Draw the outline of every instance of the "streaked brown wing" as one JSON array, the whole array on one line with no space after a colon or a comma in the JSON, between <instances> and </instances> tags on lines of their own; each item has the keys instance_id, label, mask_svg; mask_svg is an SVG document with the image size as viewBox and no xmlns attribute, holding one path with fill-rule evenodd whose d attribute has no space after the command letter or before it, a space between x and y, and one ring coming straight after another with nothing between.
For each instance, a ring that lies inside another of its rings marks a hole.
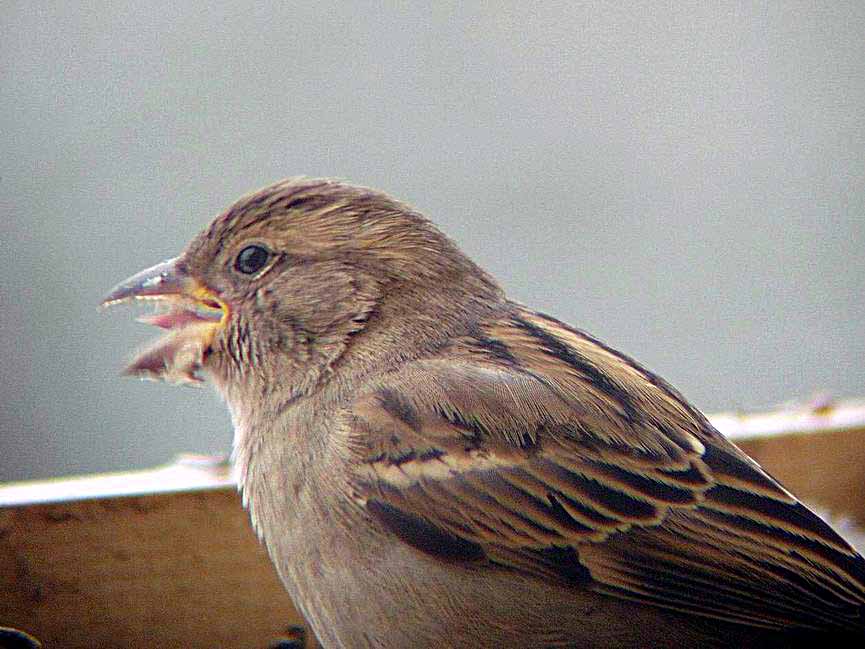
<instances>
[{"instance_id":1,"label":"streaked brown wing","mask_svg":"<svg viewBox=\"0 0 865 649\"><path fill-rule=\"evenodd\" d=\"M364 462L357 480L358 498L384 527L421 551L448 560L516 570L614 596L714 618L768 628L802 627L864 630L865 563L837 534L725 439L660 380L637 382L648 374L634 364L625 370L630 379L617 378L559 332L539 319L494 338L477 336L447 361L420 364L357 401L351 415L352 443ZM560 367L564 355L572 355L570 369ZM588 381L595 392L580 389L578 381ZM652 404L640 411L640 401Z\"/></svg>"}]
</instances>

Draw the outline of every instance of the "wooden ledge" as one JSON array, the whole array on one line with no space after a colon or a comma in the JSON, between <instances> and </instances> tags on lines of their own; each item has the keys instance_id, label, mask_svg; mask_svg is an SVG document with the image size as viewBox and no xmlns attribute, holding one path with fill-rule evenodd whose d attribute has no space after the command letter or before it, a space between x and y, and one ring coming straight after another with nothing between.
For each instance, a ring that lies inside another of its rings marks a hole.
<instances>
[{"instance_id":1,"label":"wooden ledge","mask_svg":"<svg viewBox=\"0 0 865 649\"><path fill-rule=\"evenodd\" d=\"M98 474L45 480L8 483L0 483L0 507L17 506L91 499L163 494L235 487L235 482L231 476L231 466L227 458L182 454L171 464L145 470Z\"/></svg>"}]
</instances>

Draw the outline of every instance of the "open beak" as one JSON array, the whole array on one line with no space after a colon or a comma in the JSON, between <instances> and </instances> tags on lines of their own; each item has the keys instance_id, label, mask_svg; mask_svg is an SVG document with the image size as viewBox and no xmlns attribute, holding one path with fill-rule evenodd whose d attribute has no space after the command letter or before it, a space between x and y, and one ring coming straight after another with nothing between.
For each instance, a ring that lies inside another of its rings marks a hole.
<instances>
[{"instance_id":1,"label":"open beak","mask_svg":"<svg viewBox=\"0 0 865 649\"><path fill-rule=\"evenodd\" d=\"M171 259L143 271L118 284L102 302L102 306L110 306L122 303L145 300L154 302L157 308L155 313L141 317L140 321L168 330L170 334L162 338L152 347L137 356L123 373L142 377L179 383L193 384L201 382L200 372L210 352L213 339L228 317L228 305L214 292L191 275L177 259Z\"/></svg>"}]
</instances>

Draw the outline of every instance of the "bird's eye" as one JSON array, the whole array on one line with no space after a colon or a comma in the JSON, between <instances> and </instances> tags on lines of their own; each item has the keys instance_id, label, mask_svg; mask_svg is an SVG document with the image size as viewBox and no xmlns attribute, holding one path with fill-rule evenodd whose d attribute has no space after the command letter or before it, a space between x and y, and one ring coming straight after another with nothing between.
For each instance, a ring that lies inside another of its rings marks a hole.
<instances>
[{"instance_id":1,"label":"bird's eye","mask_svg":"<svg viewBox=\"0 0 865 649\"><path fill-rule=\"evenodd\" d=\"M271 252L266 248L260 245L251 245L242 249L236 258L234 266L238 272L248 275L252 275L260 271L267 264L271 257Z\"/></svg>"}]
</instances>

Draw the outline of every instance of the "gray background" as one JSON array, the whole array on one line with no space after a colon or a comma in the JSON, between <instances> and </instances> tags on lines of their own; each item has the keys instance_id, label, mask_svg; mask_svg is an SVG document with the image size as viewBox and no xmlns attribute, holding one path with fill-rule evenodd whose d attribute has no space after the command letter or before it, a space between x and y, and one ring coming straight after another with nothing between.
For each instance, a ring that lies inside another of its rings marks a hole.
<instances>
[{"instance_id":1,"label":"gray background","mask_svg":"<svg viewBox=\"0 0 865 649\"><path fill-rule=\"evenodd\" d=\"M823 390L839 395L865 395L865 301L865 6L864 2L711 4L553 3L527 10L524 3L379 3L123 2L3 2L0 8L0 261L0 480L149 466L182 451L221 452L230 448L230 425L224 406L210 393L119 379L118 370L133 349L156 333L132 322L132 312L100 313L95 306L111 284L174 253L218 211L246 191L289 174L331 175L382 188L419 206L508 287L512 296L587 329L660 372L706 411L760 407Z\"/></svg>"}]
</instances>

